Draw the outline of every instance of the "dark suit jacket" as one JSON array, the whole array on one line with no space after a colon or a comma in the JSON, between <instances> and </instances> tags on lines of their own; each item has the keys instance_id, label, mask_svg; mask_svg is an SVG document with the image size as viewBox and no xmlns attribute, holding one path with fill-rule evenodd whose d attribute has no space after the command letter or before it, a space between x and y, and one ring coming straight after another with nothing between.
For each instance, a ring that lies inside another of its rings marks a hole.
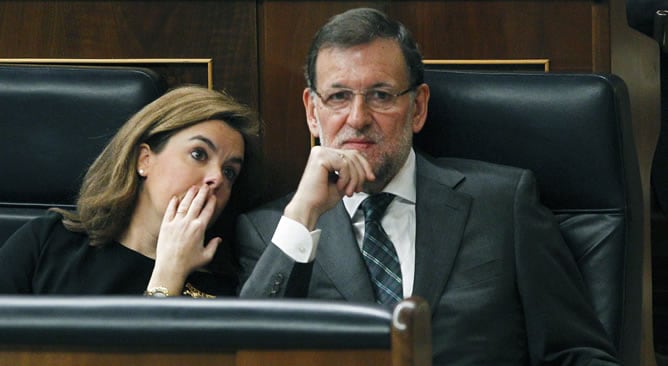
<instances>
[{"instance_id":1,"label":"dark suit jacket","mask_svg":"<svg viewBox=\"0 0 668 366\"><path fill-rule=\"evenodd\" d=\"M441 365L616 364L613 347L587 299L583 283L575 262L561 236L556 222L549 210L540 205L533 176L529 171L475 161L456 159L433 159L417 154L416 259L413 295L425 298L432 309L432 319L434 364ZM372 286L357 243L354 238L349 217L342 203L322 216L317 225L322 231L315 261L310 265L296 263L270 242L289 196L240 217L238 224L238 241L241 266L242 297L295 296L363 302L374 302Z\"/></svg>"}]
</instances>

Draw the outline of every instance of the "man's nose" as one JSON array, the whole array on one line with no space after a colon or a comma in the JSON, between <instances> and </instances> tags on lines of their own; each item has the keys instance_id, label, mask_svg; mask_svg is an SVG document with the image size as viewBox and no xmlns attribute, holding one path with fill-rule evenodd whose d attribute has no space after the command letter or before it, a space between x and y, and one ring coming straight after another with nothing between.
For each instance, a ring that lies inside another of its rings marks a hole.
<instances>
[{"instance_id":1,"label":"man's nose","mask_svg":"<svg viewBox=\"0 0 668 366\"><path fill-rule=\"evenodd\" d=\"M370 123L371 120L370 115L370 111L369 107L366 102L366 96L363 94L356 94L351 102L348 118L348 124L356 129L359 129Z\"/></svg>"}]
</instances>

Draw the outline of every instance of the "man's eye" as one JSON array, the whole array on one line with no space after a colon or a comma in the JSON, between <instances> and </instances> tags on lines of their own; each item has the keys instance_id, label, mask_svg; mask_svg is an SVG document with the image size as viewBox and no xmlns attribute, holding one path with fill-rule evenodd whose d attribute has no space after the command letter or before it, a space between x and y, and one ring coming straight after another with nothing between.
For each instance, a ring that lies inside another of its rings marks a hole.
<instances>
[{"instance_id":1,"label":"man's eye","mask_svg":"<svg viewBox=\"0 0 668 366\"><path fill-rule=\"evenodd\" d=\"M206 159L208 156L205 150L204 150L200 148L195 148L191 153L191 155L195 160L200 161L206 160Z\"/></svg>"},{"instance_id":2,"label":"man's eye","mask_svg":"<svg viewBox=\"0 0 668 366\"><path fill-rule=\"evenodd\" d=\"M391 93L385 91L379 90L373 90L368 93L370 97L374 100L382 102L391 100L393 96Z\"/></svg>"},{"instance_id":3,"label":"man's eye","mask_svg":"<svg viewBox=\"0 0 668 366\"><path fill-rule=\"evenodd\" d=\"M340 91L338 92L333 93L327 98L328 102L336 102L347 101L351 99L352 92L348 91Z\"/></svg>"},{"instance_id":4,"label":"man's eye","mask_svg":"<svg viewBox=\"0 0 668 366\"><path fill-rule=\"evenodd\" d=\"M223 174L225 177L227 179L232 182L234 182L236 179L238 175L238 173L234 168L228 167L224 167L223 170Z\"/></svg>"}]
</instances>

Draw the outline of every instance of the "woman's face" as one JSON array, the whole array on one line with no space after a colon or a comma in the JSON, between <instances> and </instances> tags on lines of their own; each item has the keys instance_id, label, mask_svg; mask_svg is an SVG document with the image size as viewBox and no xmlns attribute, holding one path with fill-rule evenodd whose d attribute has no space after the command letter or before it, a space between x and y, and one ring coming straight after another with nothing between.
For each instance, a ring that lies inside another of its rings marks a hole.
<instances>
[{"instance_id":1,"label":"woman's face","mask_svg":"<svg viewBox=\"0 0 668 366\"><path fill-rule=\"evenodd\" d=\"M211 194L216 196L216 205L215 212L210 222L214 222L228 202L233 185L242 168L244 153L244 141L242 135L221 120L209 120L184 129L170 137L161 151L156 153L146 144L141 144L138 165L139 174L145 178L138 202L139 213L148 210L157 219L161 221L170 199L174 196L181 198L190 187L208 185Z\"/></svg>"}]
</instances>

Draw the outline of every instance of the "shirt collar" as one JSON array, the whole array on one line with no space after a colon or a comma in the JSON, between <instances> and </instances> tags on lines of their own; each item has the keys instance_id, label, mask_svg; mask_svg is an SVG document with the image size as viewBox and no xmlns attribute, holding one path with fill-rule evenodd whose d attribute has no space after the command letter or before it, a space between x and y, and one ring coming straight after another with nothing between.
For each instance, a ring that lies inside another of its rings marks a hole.
<instances>
[{"instance_id":1,"label":"shirt collar","mask_svg":"<svg viewBox=\"0 0 668 366\"><path fill-rule=\"evenodd\" d=\"M394 194L397 197L407 203L415 204L416 196L415 171L416 173L416 156L412 147L403 166L390 182L386 186L382 191ZM358 192L351 197L343 196L343 202L348 213L351 218L354 216L359 206L369 195L369 194L362 192Z\"/></svg>"}]
</instances>

